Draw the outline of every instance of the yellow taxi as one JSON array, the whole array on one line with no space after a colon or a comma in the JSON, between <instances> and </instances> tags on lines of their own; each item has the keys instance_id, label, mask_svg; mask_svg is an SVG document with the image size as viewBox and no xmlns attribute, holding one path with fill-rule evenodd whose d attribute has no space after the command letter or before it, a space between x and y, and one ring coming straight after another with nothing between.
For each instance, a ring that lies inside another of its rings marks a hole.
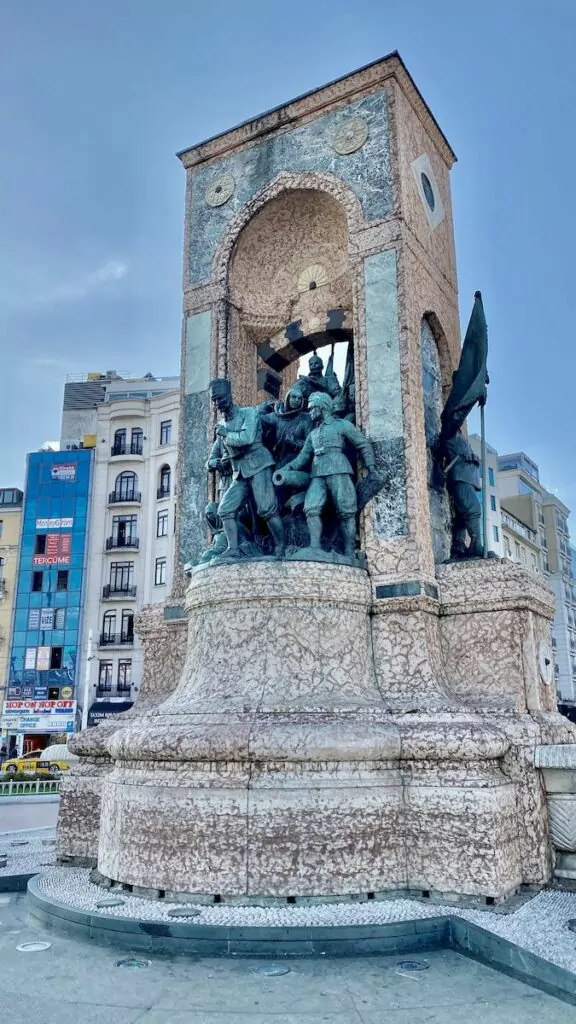
<instances>
[{"instance_id":1,"label":"yellow taxi","mask_svg":"<svg viewBox=\"0 0 576 1024\"><path fill-rule=\"evenodd\" d=\"M24 774L48 774L57 775L61 774L69 769L72 761L76 759L68 750L66 744L56 744L48 747L43 750L34 750L20 757L9 759L3 762L0 769L2 773L7 775Z\"/></svg>"}]
</instances>

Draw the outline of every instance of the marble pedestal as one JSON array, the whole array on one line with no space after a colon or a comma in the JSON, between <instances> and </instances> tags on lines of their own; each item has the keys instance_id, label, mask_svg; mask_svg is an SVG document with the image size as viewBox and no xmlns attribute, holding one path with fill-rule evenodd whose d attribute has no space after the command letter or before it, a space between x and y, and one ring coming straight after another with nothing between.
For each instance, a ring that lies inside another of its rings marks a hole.
<instances>
[{"instance_id":1,"label":"marble pedestal","mask_svg":"<svg viewBox=\"0 0 576 1024\"><path fill-rule=\"evenodd\" d=\"M261 900L377 893L401 889L500 898L526 882L523 805L532 801L542 855L534 872L542 883L549 872L544 801L526 795L538 780L534 768L528 784L517 767L514 715L502 706L495 720L469 707L443 682L449 708L403 712L382 690L374 657L373 602L369 576L364 570L328 564L268 561L196 569L187 592L189 621L186 663L177 690L147 716L114 733L106 744L115 766L103 781L98 868L102 876L157 896L167 892L192 893L205 899ZM406 684L416 685L415 670Z\"/></svg>"},{"instance_id":2,"label":"marble pedestal","mask_svg":"<svg viewBox=\"0 0 576 1024\"><path fill-rule=\"evenodd\" d=\"M159 704L175 689L183 666L186 647L186 619L178 608L166 617L166 605L145 607L136 618L135 628L142 641L144 652L144 671L139 695L132 708L72 737L68 744L80 759L62 781L57 832L57 858L59 863L96 866L100 827L102 782L112 769L112 761L106 745L114 733L148 713Z\"/></svg>"}]
</instances>

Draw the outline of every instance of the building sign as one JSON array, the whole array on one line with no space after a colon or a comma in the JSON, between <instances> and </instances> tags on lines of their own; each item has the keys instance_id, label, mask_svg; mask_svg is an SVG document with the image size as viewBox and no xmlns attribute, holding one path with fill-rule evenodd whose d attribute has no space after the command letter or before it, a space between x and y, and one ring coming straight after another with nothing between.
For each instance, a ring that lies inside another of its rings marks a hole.
<instances>
[{"instance_id":1,"label":"building sign","mask_svg":"<svg viewBox=\"0 0 576 1024\"><path fill-rule=\"evenodd\" d=\"M47 646L37 647L36 669L40 671L45 671L50 669L51 653L51 647Z\"/></svg>"},{"instance_id":2,"label":"building sign","mask_svg":"<svg viewBox=\"0 0 576 1024\"><path fill-rule=\"evenodd\" d=\"M13 686L9 687L7 693L9 698L20 698L22 695L22 688L19 686ZM47 692L46 695L47 697Z\"/></svg>"},{"instance_id":3,"label":"building sign","mask_svg":"<svg viewBox=\"0 0 576 1024\"><path fill-rule=\"evenodd\" d=\"M40 518L36 519L36 530L47 529L56 529L65 528L72 529L74 521L73 517L68 517L64 518L60 517L61 518Z\"/></svg>"},{"instance_id":4,"label":"building sign","mask_svg":"<svg viewBox=\"0 0 576 1024\"><path fill-rule=\"evenodd\" d=\"M28 629L34 630L39 628L40 620L40 608L32 608L29 610L28 625Z\"/></svg>"},{"instance_id":5,"label":"building sign","mask_svg":"<svg viewBox=\"0 0 576 1024\"><path fill-rule=\"evenodd\" d=\"M40 630L52 630L54 622L54 608L41 608L40 623Z\"/></svg>"},{"instance_id":6,"label":"building sign","mask_svg":"<svg viewBox=\"0 0 576 1024\"><path fill-rule=\"evenodd\" d=\"M13 700L9 699L4 702L3 717L28 715L55 716L71 716L75 715L76 709L76 700L40 700L36 699L20 700Z\"/></svg>"},{"instance_id":7,"label":"building sign","mask_svg":"<svg viewBox=\"0 0 576 1024\"><path fill-rule=\"evenodd\" d=\"M11 717L5 716L1 718L1 728L7 732L28 733L73 733L75 726L75 718L64 716L60 717L23 715Z\"/></svg>"},{"instance_id":8,"label":"building sign","mask_svg":"<svg viewBox=\"0 0 576 1024\"><path fill-rule=\"evenodd\" d=\"M25 665L24 663L25 670L34 670L36 666L36 657L37 649L34 647L30 647L25 649Z\"/></svg>"},{"instance_id":9,"label":"building sign","mask_svg":"<svg viewBox=\"0 0 576 1024\"><path fill-rule=\"evenodd\" d=\"M48 687L42 686L34 686L34 697L37 699L46 699L48 696ZM9 696L13 696L12 695L9 691Z\"/></svg>"},{"instance_id":10,"label":"building sign","mask_svg":"<svg viewBox=\"0 0 576 1024\"><path fill-rule=\"evenodd\" d=\"M73 687L69 686L65 686L61 688L60 693L62 699L71 699L73 695Z\"/></svg>"},{"instance_id":11,"label":"building sign","mask_svg":"<svg viewBox=\"0 0 576 1024\"><path fill-rule=\"evenodd\" d=\"M58 534L48 533L46 536L45 554L35 554L33 557L33 566L70 565L71 534Z\"/></svg>"},{"instance_id":12,"label":"building sign","mask_svg":"<svg viewBox=\"0 0 576 1024\"><path fill-rule=\"evenodd\" d=\"M76 479L76 463L66 463L64 464L54 464L51 468L51 479L59 481L72 482Z\"/></svg>"},{"instance_id":13,"label":"building sign","mask_svg":"<svg viewBox=\"0 0 576 1024\"><path fill-rule=\"evenodd\" d=\"M89 708L87 723L89 727L94 726L102 721L122 712L129 710L133 706L133 702L125 701L112 702L108 701L97 701Z\"/></svg>"}]
</instances>

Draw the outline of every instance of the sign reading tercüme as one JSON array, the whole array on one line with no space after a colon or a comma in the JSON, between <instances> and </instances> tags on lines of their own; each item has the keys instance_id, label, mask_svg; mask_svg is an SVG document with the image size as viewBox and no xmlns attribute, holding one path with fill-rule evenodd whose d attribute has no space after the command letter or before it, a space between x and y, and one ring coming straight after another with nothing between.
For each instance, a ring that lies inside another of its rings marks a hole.
<instances>
[{"instance_id":1,"label":"sign reading terc\u00fcme","mask_svg":"<svg viewBox=\"0 0 576 1024\"><path fill-rule=\"evenodd\" d=\"M58 534L48 533L46 535L45 550L43 554L35 554L33 557L33 565L37 566L64 565L70 565L71 534Z\"/></svg>"}]
</instances>

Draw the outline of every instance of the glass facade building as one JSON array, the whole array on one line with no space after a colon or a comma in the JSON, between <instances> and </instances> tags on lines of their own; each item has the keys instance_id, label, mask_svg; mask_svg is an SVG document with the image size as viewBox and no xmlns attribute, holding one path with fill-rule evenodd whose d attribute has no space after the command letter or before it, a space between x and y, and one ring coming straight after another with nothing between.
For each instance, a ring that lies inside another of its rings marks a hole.
<instances>
[{"instance_id":1,"label":"glass facade building","mask_svg":"<svg viewBox=\"0 0 576 1024\"><path fill-rule=\"evenodd\" d=\"M54 734L74 732L77 724L77 690L83 676L80 654L82 631L82 610L86 575L93 450L81 449L76 451L31 453L28 458L17 587L9 662L8 685L2 714L2 732L11 736L25 736L25 749L54 741Z\"/></svg>"}]
</instances>

